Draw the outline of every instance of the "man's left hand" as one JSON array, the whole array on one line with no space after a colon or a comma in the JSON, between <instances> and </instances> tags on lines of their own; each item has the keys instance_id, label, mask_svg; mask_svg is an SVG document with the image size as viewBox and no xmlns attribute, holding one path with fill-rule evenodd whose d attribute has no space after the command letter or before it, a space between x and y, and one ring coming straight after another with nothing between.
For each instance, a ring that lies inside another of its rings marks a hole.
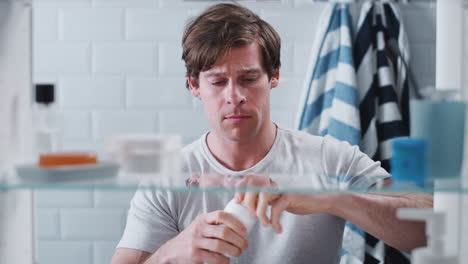
<instances>
[{"instance_id":1,"label":"man's left hand","mask_svg":"<svg viewBox=\"0 0 468 264\"><path fill-rule=\"evenodd\" d=\"M333 201L337 194L324 193L320 194L308 193L285 193L267 192L237 192L235 196L236 201L248 208L253 215L256 215L264 226L268 226L271 224L278 233L282 232L280 221L281 212L285 211L300 215L305 215L315 213L330 213L332 208ZM246 174L236 187L256 187L268 189L277 187L279 186L266 175ZM269 220L266 213L268 205L271 205L271 214Z\"/></svg>"}]
</instances>

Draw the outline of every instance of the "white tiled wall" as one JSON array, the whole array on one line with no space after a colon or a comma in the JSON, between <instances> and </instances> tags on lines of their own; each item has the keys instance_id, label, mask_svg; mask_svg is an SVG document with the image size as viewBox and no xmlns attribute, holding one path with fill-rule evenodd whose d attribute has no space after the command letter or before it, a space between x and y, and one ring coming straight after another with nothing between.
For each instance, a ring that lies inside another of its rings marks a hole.
<instances>
[{"instance_id":1,"label":"white tiled wall","mask_svg":"<svg viewBox=\"0 0 468 264\"><path fill-rule=\"evenodd\" d=\"M189 92L185 89L184 74L184 65L181 59L180 42L183 28L189 16L195 14L207 6L209 2L184 2L180 0L34 0L34 78L36 82L55 82L58 88L58 103L65 116L64 131L66 148L74 150L102 150L102 139L114 133L142 132L180 133L188 143L207 130L208 126L199 103L193 103ZM125 224L125 210L132 195L131 191L66 191L41 191L36 194L38 210L39 262L48 264L69 263L108 263ZM249 2L243 3L258 13L279 31L283 42L281 79L279 87L272 90L272 119L284 126L292 127L317 22L324 4L308 0L281 0L283 1ZM405 4L403 12L411 44L412 60L411 65L421 86L434 85L435 51L435 12L432 4Z\"/></svg>"}]
</instances>

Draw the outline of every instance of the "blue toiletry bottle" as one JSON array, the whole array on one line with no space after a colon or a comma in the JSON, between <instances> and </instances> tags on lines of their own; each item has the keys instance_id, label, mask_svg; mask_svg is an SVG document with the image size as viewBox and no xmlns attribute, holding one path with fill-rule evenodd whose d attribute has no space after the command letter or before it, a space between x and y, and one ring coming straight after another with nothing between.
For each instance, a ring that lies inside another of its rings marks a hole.
<instances>
[{"instance_id":1,"label":"blue toiletry bottle","mask_svg":"<svg viewBox=\"0 0 468 264\"><path fill-rule=\"evenodd\" d=\"M400 137L392 140L391 144L392 146L392 157L390 161L392 178L393 181L396 186L411 184L420 187L424 187L426 182L426 171L427 161L426 157L427 153L427 144L426 140L420 139L415 139L407 137Z\"/></svg>"}]
</instances>

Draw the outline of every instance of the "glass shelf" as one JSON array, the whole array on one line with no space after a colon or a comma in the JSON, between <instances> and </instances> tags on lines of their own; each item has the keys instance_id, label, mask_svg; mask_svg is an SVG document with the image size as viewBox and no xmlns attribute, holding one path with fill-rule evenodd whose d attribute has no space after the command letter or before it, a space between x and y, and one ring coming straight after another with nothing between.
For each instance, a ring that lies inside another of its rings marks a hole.
<instances>
[{"instance_id":1,"label":"glass shelf","mask_svg":"<svg viewBox=\"0 0 468 264\"><path fill-rule=\"evenodd\" d=\"M122 190L150 189L167 191L184 192L200 191L217 192L250 191L315 193L328 192L375 192L379 193L390 192L410 192L431 193L435 192L462 193L468 194L468 188L462 187L461 180L454 180L444 186L429 184L423 187L412 184L393 184L379 187L376 183L372 188L368 187L376 181L362 175L358 181L352 183L341 181L336 177L313 175L282 175L272 174L268 176L278 185L274 188L246 185L241 176L213 174L191 176L183 173L126 173L114 167L99 171L82 169L75 171L65 169L40 172L37 168L28 172L12 171L0 175L0 191L28 189L67 189L84 190L88 189L111 190L117 191ZM383 185L383 176L379 183Z\"/></svg>"}]
</instances>

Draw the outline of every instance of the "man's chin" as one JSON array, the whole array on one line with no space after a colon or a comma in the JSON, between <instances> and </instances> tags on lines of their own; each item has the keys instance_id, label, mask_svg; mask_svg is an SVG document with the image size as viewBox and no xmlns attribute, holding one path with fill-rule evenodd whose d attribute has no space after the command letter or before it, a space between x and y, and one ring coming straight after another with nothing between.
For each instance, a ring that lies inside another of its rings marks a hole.
<instances>
[{"instance_id":1,"label":"man's chin","mask_svg":"<svg viewBox=\"0 0 468 264\"><path fill-rule=\"evenodd\" d=\"M226 131L225 130L225 134L230 140L238 142L246 142L248 141L255 136L255 132L253 128L239 127L233 127L235 128L231 128Z\"/></svg>"}]
</instances>

